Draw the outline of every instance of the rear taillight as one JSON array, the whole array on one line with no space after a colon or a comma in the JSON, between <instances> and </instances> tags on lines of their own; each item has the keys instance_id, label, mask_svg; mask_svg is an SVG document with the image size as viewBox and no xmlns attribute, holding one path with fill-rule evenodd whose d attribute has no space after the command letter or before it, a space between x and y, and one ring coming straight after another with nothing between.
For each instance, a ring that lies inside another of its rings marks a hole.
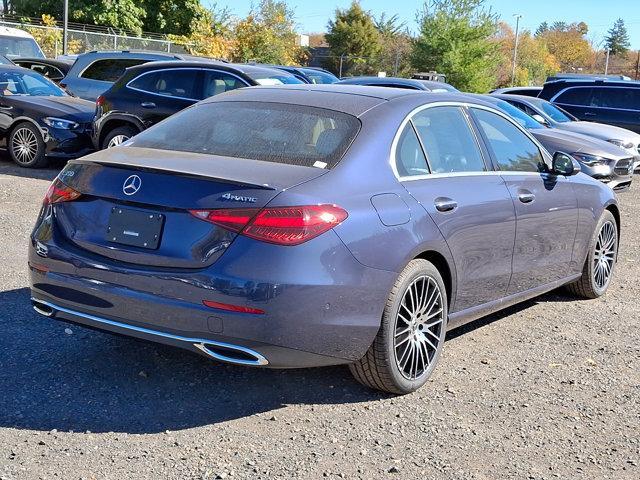
<instances>
[{"instance_id":1,"label":"rear taillight","mask_svg":"<svg viewBox=\"0 0 640 480\"><path fill-rule=\"evenodd\" d=\"M51 183L43 201L45 205L71 201L75 200L81 196L81 193L64 184L58 177Z\"/></svg>"},{"instance_id":2,"label":"rear taillight","mask_svg":"<svg viewBox=\"0 0 640 480\"><path fill-rule=\"evenodd\" d=\"M198 218L212 223L227 229L258 240L283 245L297 245L305 242L325 232L338 225L346 219L348 215L346 211L336 205L311 205L307 206L278 207L259 209L227 209L205 210L190 210L191 214Z\"/></svg>"},{"instance_id":3,"label":"rear taillight","mask_svg":"<svg viewBox=\"0 0 640 480\"><path fill-rule=\"evenodd\" d=\"M105 98L101 95L97 97L96 102L96 106L102 106L104 104L105 100Z\"/></svg>"}]
</instances>

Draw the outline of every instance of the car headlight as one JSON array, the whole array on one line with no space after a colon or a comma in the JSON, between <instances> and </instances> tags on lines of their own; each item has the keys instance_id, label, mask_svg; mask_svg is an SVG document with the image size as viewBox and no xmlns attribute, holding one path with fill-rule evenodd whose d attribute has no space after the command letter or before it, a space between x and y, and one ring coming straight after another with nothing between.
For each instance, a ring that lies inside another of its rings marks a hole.
<instances>
[{"instance_id":1,"label":"car headlight","mask_svg":"<svg viewBox=\"0 0 640 480\"><path fill-rule=\"evenodd\" d=\"M625 149L629 149L633 148L633 143L631 142L626 142L622 140L614 139L609 139L608 142Z\"/></svg>"},{"instance_id":2,"label":"car headlight","mask_svg":"<svg viewBox=\"0 0 640 480\"><path fill-rule=\"evenodd\" d=\"M53 128L69 130L69 129L73 129L79 126L79 124L75 122L68 120L52 117L45 117L43 120L45 124Z\"/></svg>"},{"instance_id":3,"label":"car headlight","mask_svg":"<svg viewBox=\"0 0 640 480\"><path fill-rule=\"evenodd\" d=\"M591 167L599 165L604 165L608 163L608 160L604 158L599 156L581 153L575 153L571 154L576 160L585 165Z\"/></svg>"}]
</instances>

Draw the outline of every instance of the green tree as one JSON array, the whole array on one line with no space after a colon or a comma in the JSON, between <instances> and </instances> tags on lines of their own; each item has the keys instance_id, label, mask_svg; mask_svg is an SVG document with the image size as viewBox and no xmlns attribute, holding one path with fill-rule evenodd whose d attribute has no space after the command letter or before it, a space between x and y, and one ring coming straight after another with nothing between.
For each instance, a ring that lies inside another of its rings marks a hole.
<instances>
[{"instance_id":1,"label":"green tree","mask_svg":"<svg viewBox=\"0 0 640 480\"><path fill-rule=\"evenodd\" d=\"M267 0L262 0L256 9L252 9L248 16L235 24L233 33L235 44L231 55L234 61L252 61L267 63L290 65L298 62L303 55L303 50L297 44L297 36L294 29L294 12L288 6L285 1Z\"/></svg>"},{"instance_id":2,"label":"green tree","mask_svg":"<svg viewBox=\"0 0 640 480\"><path fill-rule=\"evenodd\" d=\"M611 29L609 29L607 37L605 39L605 47L610 50L611 55L624 54L629 50L630 44L629 36L623 19L619 18L614 24Z\"/></svg>"},{"instance_id":3,"label":"green tree","mask_svg":"<svg viewBox=\"0 0 640 480\"><path fill-rule=\"evenodd\" d=\"M335 18L329 21L327 26L328 32L325 37L333 57L325 65L335 71L339 70L340 57L343 57L343 73L348 72L352 74L370 73L371 69L369 62L373 62L380 51L380 34L370 13L363 10L359 3L354 0L347 10L337 9L335 13Z\"/></svg>"},{"instance_id":4,"label":"green tree","mask_svg":"<svg viewBox=\"0 0 640 480\"><path fill-rule=\"evenodd\" d=\"M497 16L491 10L484 7L485 0L430 0L424 4L423 10L417 14L420 28L418 37L414 42L412 54L413 67L422 71L436 70L447 75L448 81L461 90L473 92L486 92L495 85L497 68L500 61L499 44L491 39L497 32Z\"/></svg>"},{"instance_id":5,"label":"green tree","mask_svg":"<svg viewBox=\"0 0 640 480\"><path fill-rule=\"evenodd\" d=\"M76 22L108 26L135 33L142 33L146 13L144 8L137 0L69 0L69 20ZM50 15L57 18L62 18L63 12L63 2L59 0L12 0L13 14L29 17L39 17L44 14Z\"/></svg>"},{"instance_id":6,"label":"green tree","mask_svg":"<svg viewBox=\"0 0 640 480\"><path fill-rule=\"evenodd\" d=\"M199 0L142 0L141 4L146 13L143 30L151 32L166 33L185 35L189 35L195 31L200 21L207 20L211 18L210 12L202 6Z\"/></svg>"},{"instance_id":7,"label":"green tree","mask_svg":"<svg viewBox=\"0 0 640 480\"><path fill-rule=\"evenodd\" d=\"M388 18L384 11L378 18L374 18L374 23L378 31L382 36L387 38L396 36L402 34L406 29L406 22L399 22L399 17L396 13Z\"/></svg>"},{"instance_id":8,"label":"green tree","mask_svg":"<svg viewBox=\"0 0 640 480\"><path fill-rule=\"evenodd\" d=\"M547 21L543 21L538 27L535 32L535 37L539 37L545 34L550 28Z\"/></svg>"}]
</instances>

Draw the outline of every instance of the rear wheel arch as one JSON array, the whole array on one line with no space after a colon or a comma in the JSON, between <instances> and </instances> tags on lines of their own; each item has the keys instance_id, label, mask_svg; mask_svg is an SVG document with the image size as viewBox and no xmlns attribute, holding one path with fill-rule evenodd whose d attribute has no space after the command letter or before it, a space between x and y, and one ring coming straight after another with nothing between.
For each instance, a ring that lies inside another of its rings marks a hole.
<instances>
[{"instance_id":1,"label":"rear wheel arch","mask_svg":"<svg viewBox=\"0 0 640 480\"><path fill-rule=\"evenodd\" d=\"M611 212L616 222L616 226L618 231L618 242L619 240L620 233L621 227L621 219L620 212L618 206L614 204L610 204L604 209Z\"/></svg>"},{"instance_id":2,"label":"rear wheel arch","mask_svg":"<svg viewBox=\"0 0 640 480\"><path fill-rule=\"evenodd\" d=\"M429 261L434 265L441 275L445 285L445 289L447 297L447 301L450 311L453 301L453 297L455 294L455 283L454 272L445 256L434 250L426 250L417 255L414 259L423 259Z\"/></svg>"}]
</instances>

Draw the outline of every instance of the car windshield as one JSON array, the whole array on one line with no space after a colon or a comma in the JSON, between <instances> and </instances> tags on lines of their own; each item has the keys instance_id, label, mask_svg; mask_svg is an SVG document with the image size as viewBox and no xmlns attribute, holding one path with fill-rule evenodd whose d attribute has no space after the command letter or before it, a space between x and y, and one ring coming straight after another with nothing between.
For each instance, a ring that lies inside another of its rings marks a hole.
<instances>
[{"instance_id":1,"label":"car windshield","mask_svg":"<svg viewBox=\"0 0 640 480\"><path fill-rule=\"evenodd\" d=\"M18 71L5 71L0 73L0 96L24 95L33 96L54 96L58 97L65 96L65 92L52 82L38 73L29 73Z\"/></svg>"},{"instance_id":2,"label":"car windshield","mask_svg":"<svg viewBox=\"0 0 640 480\"><path fill-rule=\"evenodd\" d=\"M340 80L332 74L323 71L311 69L302 69L306 76L310 79L313 84L332 84Z\"/></svg>"},{"instance_id":3,"label":"car windshield","mask_svg":"<svg viewBox=\"0 0 640 480\"><path fill-rule=\"evenodd\" d=\"M360 126L359 120L351 115L327 109L275 103L227 101L200 104L185 110L132 138L131 146L233 157L319 168L332 168L342 157L357 134Z\"/></svg>"},{"instance_id":4,"label":"car windshield","mask_svg":"<svg viewBox=\"0 0 640 480\"><path fill-rule=\"evenodd\" d=\"M45 58L34 39L30 38L7 36L0 36L0 54L10 58L23 57L30 57Z\"/></svg>"},{"instance_id":5,"label":"car windshield","mask_svg":"<svg viewBox=\"0 0 640 480\"><path fill-rule=\"evenodd\" d=\"M500 101L495 104L498 108L518 122L521 126L527 129L540 129L545 127L543 126L533 118L521 110L505 101Z\"/></svg>"},{"instance_id":6,"label":"car windshield","mask_svg":"<svg viewBox=\"0 0 640 480\"><path fill-rule=\"evenodd\" d=\"M576 120L576 118L564 111L549 102L541 102L539 106L543 111L547 115L555 121L561 123L571 122Z\"/></svg>"},{"instance_id":7,"label":"car windshield","mask_svg":"<svg viewBox=\"0 0 640 480\"><path fill-rule=\"evenodd\" d=\"M292 75L285 73L280 74L276 72L247 72L247 75L253 79L257 84L262 85L269 86L287 84L301 84L305 83Z\"/></svg>"}]
</instances>

